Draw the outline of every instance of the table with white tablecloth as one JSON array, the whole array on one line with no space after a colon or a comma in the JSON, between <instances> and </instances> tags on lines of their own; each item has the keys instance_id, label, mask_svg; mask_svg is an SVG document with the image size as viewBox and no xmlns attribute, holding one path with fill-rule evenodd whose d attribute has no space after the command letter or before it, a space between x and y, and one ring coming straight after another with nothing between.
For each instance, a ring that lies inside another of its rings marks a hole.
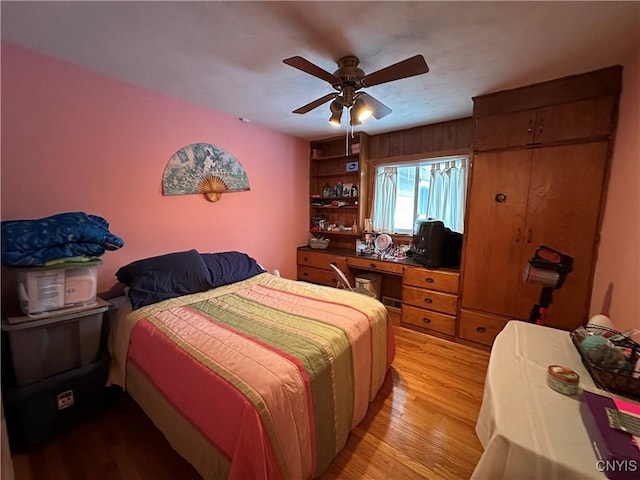
<instances>
[{"instance_id":1,"label":"table with white tablecloth","mask_svg":"<svg viewBox=\"0 0 640 480\"><path fill-rule=\"evenodd\" d=\"M472 475L472 480L512 479L516 480L531 479L559 480L580 479L607 479L597 468L597 458L580 414L580 396L567 396L552 390L546 383L548 365L561 365L573 369L580 377L580 391L587 390L610 396L607 392L598 389L584 366L568 332L520 321L510 321L495 339L487 371L483 401L476 427L477 434L485 449Z\"/></svg>"}]
</instances>

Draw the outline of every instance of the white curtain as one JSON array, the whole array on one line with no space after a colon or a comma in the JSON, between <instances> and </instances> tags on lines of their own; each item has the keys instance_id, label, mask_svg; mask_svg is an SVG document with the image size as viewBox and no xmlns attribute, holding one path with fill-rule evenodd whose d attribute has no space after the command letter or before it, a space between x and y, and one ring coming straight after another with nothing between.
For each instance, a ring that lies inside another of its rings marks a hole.
<instances>
[{"instance_id":1,"label":"white curtain","mask_svg":"<svg viewBox=\"0 0 640 480\"><path fill-rule=\"evenodd\" d=\"M462 232L464 223L464 209L466 193L466 160L457 160L434 164L431 166L429 195L427 205L426 217L441 220L446 226L457 232Z\"/></svg>"},{"instance_id":2,"label":"white curtain","mask_svg":"<svg viewBox=\"0 0 640 480\"><path fill-rule=\"evenodd\" d=\"M394 233L394 222L396 202L397 182L397 167L384 167L379 169L376 176L375 194L375 200L372 211L372 219L376 231L390 234Z\"/></svg>"}]
</instances>

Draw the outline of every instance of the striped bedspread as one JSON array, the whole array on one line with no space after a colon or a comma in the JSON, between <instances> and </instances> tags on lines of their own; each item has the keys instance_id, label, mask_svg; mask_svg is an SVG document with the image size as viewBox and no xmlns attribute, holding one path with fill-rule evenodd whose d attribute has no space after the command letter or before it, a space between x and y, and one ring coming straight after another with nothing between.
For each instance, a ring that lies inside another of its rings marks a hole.
<instances>
[{"instance_id":1,"label":"striped bedspread","mask_svg":"<svg viewBox=\"0 0 640 480\"><path fill-rule=\"evenodd\" d=\"M112 380L126 385L134 399L139 386L132 387L127 376L134 376L150 386L166 405L179 415L211 449L211 455L219 457L212 471L208 465L212 462L198 460L203 454L189 455L189 446L165 433L176 449L192 463L205 478L256 479L305 479L319 476L344 446L349 433L365 416L369 404L380 388L394 356L393 334L386 311L380 303L363 295L284 279L265 273L247 280L202 293L169 300L133 311L120 319L111 343L114 356Z\"/></svg>"}]
</instances>

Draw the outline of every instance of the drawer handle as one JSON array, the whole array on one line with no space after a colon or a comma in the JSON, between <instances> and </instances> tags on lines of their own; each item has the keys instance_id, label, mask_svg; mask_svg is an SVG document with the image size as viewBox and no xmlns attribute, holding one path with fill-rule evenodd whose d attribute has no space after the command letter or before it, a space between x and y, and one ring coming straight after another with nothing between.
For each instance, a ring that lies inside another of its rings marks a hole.
<instances>
[{"instance_id":1,"label":"drawer handle","mask_svg":"<svg viewBox=\"0 0 640 480\"><path fill-rule=\"evenodd\" d=\"M476 331L479 333L484 333L486 332L486 328L481 326L480 326L476 328Z\"/></svg>"},{"instance_id":2,"label":"drawer handle","mask_svg":"<svg viewBox=\"0 0 640 480\"><path fill-rule=\"evenodd\" d=\"M370 268L375 269L376 267L376 265L372 263L369 265Z\"/></svg>"},{"instance_id":3,"label":"drawer handle","mask_svg":"<svg viewBox=\"0 0 640 480\"><path fill-rule=\"evenodd\" d=\"M433 302L434 301L430 298L425 298L424 301L429 304Z\"/></svg>"},{"instance_id":4,"label":"drawer handle","mask_svg":"<svg viewBox=\"0 0 640 480\"><path fill-rule=\"evenodd\" d=\"M303 276L308 276L308 272L303 272Z\"/></svg>"},{"instance_id":5,"label":"drawer handle","mask_svg":"<svg viewBox=\"0 0 640 480\"><path fill-rule=\"evenodd\" d=\"M430 277L426 277L425 281L427 282L425 283L433 283L434 281L434 279Z\"/></svg>"},{"instance_id":6,"label":"drawer handle","mask_svg":"<svg viewBox=\"0 0 640 480\"><path fill-rule=\"evenodd\" d=\"M307 257L303 257L304 261L308 261L308 258Z\"/></svg>"},{"instance_id":7,"label":"drawer handle","mask_svg":"<svg viewBox=\"0 0 640 480\"><path fill-rule=\"evenodd\" d=\"M431 319L424 317L422 318L424 319L422 319L424 323L428 324L431 323Z\"/></svg>"}]
</instances>

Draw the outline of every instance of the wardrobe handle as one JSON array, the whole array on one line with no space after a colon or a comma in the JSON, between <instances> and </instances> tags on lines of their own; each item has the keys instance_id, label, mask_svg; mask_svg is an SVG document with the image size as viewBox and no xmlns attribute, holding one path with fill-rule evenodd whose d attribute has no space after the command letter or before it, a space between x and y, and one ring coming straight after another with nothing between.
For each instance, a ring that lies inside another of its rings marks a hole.
<instances>
[{"instance_id":1,"label":"wardrobe handle","mask_svg":"<svg viewBox=\"0 0 640 480\"><path fill-rule=\"evenodd\" d=\"M521 241L522 235L522 231L519 227L517 230L516 239L516 243L519 243Z\"/></svg>"},{"instance_id":2,"label":"wardrobe handle","mask_svg":"<svg viewBox=\"0 0 640 480\"><path fill-rule=\"evenodd\" d=\"M530 134L532 133L533 129L533 119L529 119L528 128L527 132Z\"/></svg>"},{"instance_id":3,"label":"wardrobe handle","mask_svg":"<svg viewBox=\"0 0 640 480\"><path fill-rule=\"evenodd\" d=\"M528 244L531 243L532 239L532 229L528 229L527 236L527 242Z\"/></svg>"}]
</instances>

